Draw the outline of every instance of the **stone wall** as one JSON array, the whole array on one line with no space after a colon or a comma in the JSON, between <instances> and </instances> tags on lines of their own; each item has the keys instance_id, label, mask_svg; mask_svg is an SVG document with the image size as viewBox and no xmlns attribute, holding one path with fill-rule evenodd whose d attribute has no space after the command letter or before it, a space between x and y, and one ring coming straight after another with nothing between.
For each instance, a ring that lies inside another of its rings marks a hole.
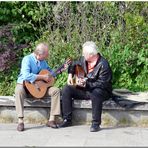
<instances>
[{"instance_id":1,"label":"stone wall","mask_svg":"<svg viewBox=\"0 0 148 148\"><path fill-rule=\"evenodd\" d=\"M140 104L135 106L131 108L125 108L120 106L111 99L109 100L104 102L103 106L102 121L102 125L105 126L141 126L148 127L148 104L146 103ZM25 105L24 103L25 109L24 113L25 115L25 122L28 123L38 123L43 124L41 123L46 123L49 116L50 110L50 99L46 98L42 99L43 100L38 100L31 98L26 98L25 101ZM73 104L74 109L73 114L73 123L76 124L90 124L92 118L91 109L91 102L89 99L88 101L84 100L75 100ZM10 96L1 96L0 99L0 122L5 123L16 123L17 121L16 113L15 108L15 102L14 97ZM61 118L56 119L61 121Z\"/></svg>"}]
</instances>

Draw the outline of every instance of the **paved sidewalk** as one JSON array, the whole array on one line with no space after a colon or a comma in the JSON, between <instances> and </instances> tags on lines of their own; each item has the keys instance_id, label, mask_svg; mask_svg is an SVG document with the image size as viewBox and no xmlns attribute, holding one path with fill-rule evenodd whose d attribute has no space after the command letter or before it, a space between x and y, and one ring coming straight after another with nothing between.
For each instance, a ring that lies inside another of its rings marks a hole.
<instances>
[{"instance_id":1,"label":"paved sidewalk","mask_svg":"<svg viewBox=\"0 0 148 148\"><path fill-rule=\"evenodd\" d=\"M69 127L61 129L55 129L49 128L44 125L26 124L25 125L26 130L24 132L20 132L16 131L16 128L17 124L2 124L1 122L0 127L0 147L9 146L14 147L19 146L23 147L30 146L36 147L35 146L39 147L48 146L48 147L53 146L57 146L61 147L68 146L80 146L86 147L97 146L99 147L104 146L110 147L117 146L135 146L133 147L140 146L148 146L148 128L132 127L123 127L111 128L103 127L101 131L94 133L89 132L90 125L81 125Z\"/></svg>"}]
</instances>

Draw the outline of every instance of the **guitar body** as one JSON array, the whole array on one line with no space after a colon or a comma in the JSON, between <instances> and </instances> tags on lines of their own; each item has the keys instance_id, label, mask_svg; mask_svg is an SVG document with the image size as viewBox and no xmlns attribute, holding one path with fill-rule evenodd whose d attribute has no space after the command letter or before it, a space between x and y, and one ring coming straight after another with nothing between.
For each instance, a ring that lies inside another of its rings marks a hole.
<instances>
[{"instance_id":1,"label":"guitar body","mask_svg":"<svg viewBox=\"0 0 148 148\"><path fill-rule=\"evenodd\" d=\"M85 72L81 66L80 65L76 65L75 72L74 81L73 82L75 86L78 86L79 82L78 83L79 79L79 78L83 78L81 79L85 78Z\"/></svg>"},{"instance_id":2,"label":"guitar body","mask_svg":"<svg viewBox=\"0 0 148 148\"><path fill-rule=\"evenodd\" d=\"M32 83L25 81L25 83L24 83L27 89L31 95L37 99L39 99L43 98L46 93L46 92L48 88L49 87L53 86L55 81L55 79L48 70L44 69L45 70L41 70L39 74L40 75L48 75L50 79L50 81L48 82L46 82L42 80L37 80L33 83ZM64 63L63 65L58 68L55 72L56 75L59 74L65 70L66 70L66 69L71 62L71 60L69 57Z\"/></svg>"},{"instance_id":3,"label":"guitar body","mask_svg":"<svg viewBox=\"0 0 148 148\"><path fill-rule=\"evenodd\" d=\"M50 77L50 81L48 83L44 81L40 80L37 80L33 83L32 83L25 81L25 85L30 94L34 97L38 99L39 99L43 98L46 93L46 92L48 88L48 87L53 86L55 80L53 76L52 76L48 70L41 70L39 74L42 75L46 75L47 73Z\"/></svg>"}]
</instances>

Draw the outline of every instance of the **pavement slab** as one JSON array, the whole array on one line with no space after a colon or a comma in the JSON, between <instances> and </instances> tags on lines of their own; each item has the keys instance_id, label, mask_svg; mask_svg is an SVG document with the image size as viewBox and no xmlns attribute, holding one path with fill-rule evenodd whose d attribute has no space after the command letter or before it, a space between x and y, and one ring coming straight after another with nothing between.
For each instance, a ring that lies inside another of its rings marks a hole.
<instances>
[{"instance_id":1,"label":"pavement slab","mask_svg":"<svg viewBox=\"0 0 148 148\"><path fill-rule=\"evenodd\" d=\"M0 123L0 147L8 146L11 147L17 147L15 146L24 147L29 147L27 146L36 147L51 147L55 146L62 147L68 146L66 147L74 147L72 146L79 147L100 147L104 146L105 147L122 146L127 147L125 146L139 147L148 146L148 128L138 127L102 127L101 131L97 132L91 132L89 131L90 127L90 125L75 125L70 127L58 129L54 129L47 127L43 124L25 124L25 131L21 132L16 131L17 124L13 123L10 124Z\"/></svg>"}]
</instances>

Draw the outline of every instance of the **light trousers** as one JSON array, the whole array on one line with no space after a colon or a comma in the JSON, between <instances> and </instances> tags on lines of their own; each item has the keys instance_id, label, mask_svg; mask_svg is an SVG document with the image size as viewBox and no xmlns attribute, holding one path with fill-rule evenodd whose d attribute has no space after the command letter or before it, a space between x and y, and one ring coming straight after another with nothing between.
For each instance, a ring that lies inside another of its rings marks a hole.
<instances>
[{"instance_id":1,"label":"light trousers","mask_svg":"<svg viewBox=\"0 0 148 148\"><path fill-rule=\"evenodd\" d=\"M60 115L61 111L60 104L60 89L56 87L51 87L47 89L46 95L47 97L50 96L51 100L50 114L51 116ZM24 99L27 98L28 95L23 85L21 84L17 84L15 90L15 103L16 111L18 118L22 117L23 119L24 115Z\"/></svg>"}]
</instances>

